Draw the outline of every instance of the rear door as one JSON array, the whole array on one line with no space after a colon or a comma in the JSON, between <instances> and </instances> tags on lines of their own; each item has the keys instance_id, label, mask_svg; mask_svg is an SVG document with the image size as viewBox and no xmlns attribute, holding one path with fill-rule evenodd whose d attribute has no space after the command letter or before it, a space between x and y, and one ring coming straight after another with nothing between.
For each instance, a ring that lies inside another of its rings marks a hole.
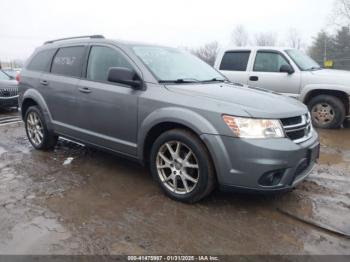
<instances>
[{"instance_id":1,"label":"rear door","mask_svg":"<svg viewBox=\"0 0 350 262\"><path fill-rule=\"evenodd\" d=\"M248 74L247 70L251 52L248 50L244 50L240 51L228 51L224 54L220 65L219 66L219 70L231 81L235 83L246 84L248 83Z\"/></svg>"},{"instance_id":2,"label":"rear door","mask_svg":"<svg viewBox=\"0 0 350 262\"><path fill-rule=\"evenodd\" d=\"M117 47L110 45L104 45L92 45L89 54L86 69L86 77L79 82L77 101L78 108L77 112L78 116L78 120L76 123L81 133L81 137L88 142L99 145L112 150L129 155L136 155L138 98L143 91L133 89L129 86L110 82L107 81L108 72L111 67L123 67L132 69L138 72L138 70L131 60Z\"/></svg>"},{"instance_id":3,"label":"rear door","mask_svg":"<svg viewBox=\"0 0 350 262\"><path fill-rule=\"evenodd\" d=\"M289 95L295 94L299 93L301 77L299 70L295 68L293 66L285 55L278 51L262 50L258 50L255 55L254 63L253 64L252 69L249 73L249 80L248 82L251 86L264 88L273 91ZM291 66L294 68L295 72L291 74L280 72L281 66L286 64Z\"/></svg>"},{"instance_id":4,"label":"rear door","mask_svg":"<svg viewBox=\"0 0 350 262\"><path fill-rule=\"evenodd\" d=\"M77 106L76 102L77 90L77 85L81 77L84 58L86 54L86 50L87 46L81 45L71 46L59 48L54 56L51 67L51 74L46 74L41 77L40 84L46 88L46 95L49 109L57 132L68 135L72 135L73 128L76 124L78 115L77 114Z\"/></svg>"}]
</instances>

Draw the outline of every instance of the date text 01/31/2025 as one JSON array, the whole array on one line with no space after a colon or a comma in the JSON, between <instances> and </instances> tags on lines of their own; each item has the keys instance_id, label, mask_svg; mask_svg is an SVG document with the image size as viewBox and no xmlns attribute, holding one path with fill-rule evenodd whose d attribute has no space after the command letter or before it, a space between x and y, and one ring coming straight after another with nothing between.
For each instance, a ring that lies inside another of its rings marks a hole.
<instances>
[{"instance_id":1,"label":"date text 01/31/2025","mask_svg":"<svg viewBox=\"0 0 350 262\"><path fill-rule=\"evenodd\" d=\"M129 256L127 257L128 261L220 261L220 259L216 256L210 256L203 255L199 256Z\"/></svg>"}]
</instances>

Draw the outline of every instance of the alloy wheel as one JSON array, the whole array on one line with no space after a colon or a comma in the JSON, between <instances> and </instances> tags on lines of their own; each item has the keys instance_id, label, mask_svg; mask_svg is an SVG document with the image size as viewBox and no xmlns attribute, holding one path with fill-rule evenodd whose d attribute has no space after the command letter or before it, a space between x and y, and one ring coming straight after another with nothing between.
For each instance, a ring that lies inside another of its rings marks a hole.
<instances>
[{"instance_id":1,"label":"alloy wheel","mask_svg":"<svg viewBox=\"0 0 350 262\"><path fill-rule=\"evenodd\" d=\"M44 131L42 123L39 116L36 112L30 112L27 117L26 122L27 126L28 136L30 140L35 146L39 146L43 141L44 137Z\"/></svg>"},{"instance_id":2,"label":"alloy wheel","mask_svg":"<svg viewBox=\"0 0 350 262\"><path fill-rule=\"evenodd\" d=\"M159 148L156 159L156 164L158 175L161 181L166 188L172 192L179 194L187 194L193 191L198 183L200 172L199 166L197 158L192 150L188 146L183 143L179 141L171 141L165 143Z\"/></svg>"}]
</instances>

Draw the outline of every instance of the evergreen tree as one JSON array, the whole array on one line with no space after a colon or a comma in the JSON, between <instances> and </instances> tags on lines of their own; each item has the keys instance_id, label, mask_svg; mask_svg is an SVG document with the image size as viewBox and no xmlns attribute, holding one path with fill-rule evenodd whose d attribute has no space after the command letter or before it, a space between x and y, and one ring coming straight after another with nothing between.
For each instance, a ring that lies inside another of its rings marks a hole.
<instances>
[{"instance_id":1,"label":"evergreen tree","mask_svg":"<svg viewBox=\"0 0 350 262\"><path fill-rule=\"evenodd\" d=\"M334 58L335 54L335 46L334 39L324 31L322 31L318 33L317 37L315 37L311 47L309 49L309 54L313 59L322 64L325 58L328 59Z\"/></svg>"},{"instance_id":2,"label":"evergreen tree","mask_svg":"<svg viewBox=\"0 0 350 262\"><path fill-rule=\"evenodd\" d=\"M336 59L339 59L350 58L350 31L349 27L342 27L341 29L337 31L337 33L334 38L335 56Z\"/></svg>"}]
</instances>

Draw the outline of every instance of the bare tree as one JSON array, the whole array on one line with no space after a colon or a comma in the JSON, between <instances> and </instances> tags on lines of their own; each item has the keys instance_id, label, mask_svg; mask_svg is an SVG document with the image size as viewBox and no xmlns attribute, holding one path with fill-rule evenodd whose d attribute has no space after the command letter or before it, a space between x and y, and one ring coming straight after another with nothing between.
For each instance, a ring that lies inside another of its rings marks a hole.
<instances>
[{"instance_id":1,"label":"bare tree","mask_svg":"<svg viewBox=\"0 0 350 262\"><path fill-rule=\"evenodd\" d=\"M217 41L213 41L213 42L208 43L203 46L196 49L192 49L190 50L191 52L192 53L207 63L212 66L214 65L217 55L219 51L219 45Z\"/></svg>"},{"instance_id":2,"label":"bare tree","mask_svg":"<svg viewBox=\"0 0 350 262\"><path fill-rule=\"evenodd\" d=\"M336 0L335 3L335 7L334 11L333 20L336 25L346 26L350 26L350 0Z\"/></svg>"},{"instance_id":3,"label":"bare tree","mask_svg":"<svg viewBox=\"0 0 350 262\"><path fill-rule=\"evenodd\" d=\"M288 31L287 42L288 46L299 49L302 47L302 38L301 34L298 30L294 28L290 28L289 33Z\"/></svg>"},{"instance_id":4,"label":"bare tree","mask_svg":"<svg viewBox=\"0 0 350 262\"><path fill-rule=\"evenodd\" d=\"M237 25L233 31L231 35L231 40L235 46L244 46L248 45L249 39L249 35L244 26L242 25Z\"/></svg>"},{"instance_id":5,"label":"bare tree","mask_svg":"<svg viewBox=\"0 0 350 262\"><path fill-rule=\"evenodd\" d=\"M261 46L275 46L277 42L277 35L275 33L269 32L265 32L267 33L260 33L255 36L255 39L256 45Z\"/></svg>"}]
</instances>

